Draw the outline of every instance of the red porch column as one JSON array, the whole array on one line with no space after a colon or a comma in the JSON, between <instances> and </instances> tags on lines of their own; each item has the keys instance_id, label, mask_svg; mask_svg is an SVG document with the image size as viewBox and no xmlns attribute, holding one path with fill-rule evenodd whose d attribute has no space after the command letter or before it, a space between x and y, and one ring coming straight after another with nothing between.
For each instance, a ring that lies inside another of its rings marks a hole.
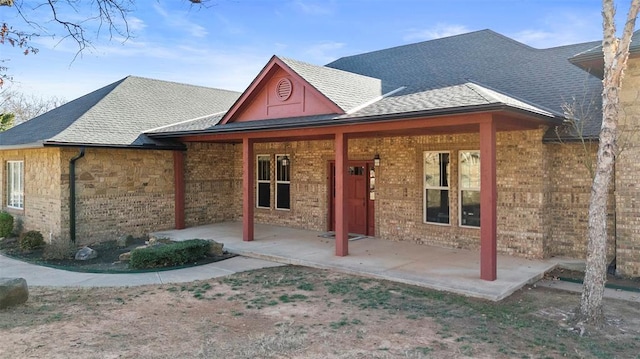
<instances>
[{"instance_id":1,"label":"red porch column","mask_svg":"<svg viewBox=\"0 0 640 359\"><path fill-rule=\"evenodd\" d=\"M480 138L481 190L480 196L481 208L480 220L481 226L481 266L480 275L481 279L491 281L496 280L497 276L497 222L496 218L497 200L496 173L496 126L495 122L492 118L491 121L480 123Z\"/></svg>"},{"instance_id":2,"label":"red porch column","mask_svg":"<svg viewBox=\"0 0 640 359\"><path fill-rule=\"evenodd\" d=\"M175 229L185 229L185 192L184 169L184 151L173 151L174 169L174 187L175 225Z\"/></svg>"},{"instance_id":3,"label":"red porch column","mask_svg":"<svg viewBox=\"0 0 640 359\"><path fill-rule=\"evenodd\" d=\"M348 149L348 137L343 133L336 133L335 136L335 221L335 252L336 256L344 256L348 255L348 216L346 204L346 195L345 191L347 179Z\"/></svg>"},{"instance_id":4,"label":"red porch column","mask_svg":"<svg viewBox=\"0 0 640 359\"><path fill-rule=\"evenodd\" d=\"M254 238L254 159L254 152L253 148L254 140L247 138L243 138L243 241L252 241Z\"/></svg>"}]
</instances>

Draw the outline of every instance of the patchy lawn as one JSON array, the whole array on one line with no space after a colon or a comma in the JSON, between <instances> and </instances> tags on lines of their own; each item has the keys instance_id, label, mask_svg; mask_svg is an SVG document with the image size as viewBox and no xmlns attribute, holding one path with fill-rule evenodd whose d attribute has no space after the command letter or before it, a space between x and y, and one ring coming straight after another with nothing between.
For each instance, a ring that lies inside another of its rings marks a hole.
<instances>
[{"instance_id":1,"label":"patchy lawn","mask_svg":"<svg viewBox=\"0 0 640 359\"><path fill-rule=\"evenodd\" d=\"M583 338L567 328L564 319L579 301L579 295L540 288L528 288L499 303L476 300L406 285L313 269L289 266L248 272L223 278L178 285L154 285L128 288L70 289L33 288L27 305L0 311L0 358L433 358L616 358L640 358L640 309L637 304L610 300L606 302L610 325L601 332Z\"/></svg>"}]
</instances>

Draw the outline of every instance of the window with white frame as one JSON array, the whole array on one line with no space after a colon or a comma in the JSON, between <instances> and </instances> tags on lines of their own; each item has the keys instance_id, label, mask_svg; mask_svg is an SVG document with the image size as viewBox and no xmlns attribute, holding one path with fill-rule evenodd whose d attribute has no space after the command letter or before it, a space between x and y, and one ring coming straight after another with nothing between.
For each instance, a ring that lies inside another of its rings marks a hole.
<instances>
[{"instance_id":1,"label":"window with white frame","mask_svg":"<svg viewBox=\"0 0 640 359\"><path fill-rule=\"evenodd\" d=\"M271 155L257 155L257 184L256 203L258 208L270 208L271 204Z\"/></svg>"},{"instance_id":2,"label":"window with white frame","mask_svg":"<svg viewBox=\"0 0 640 359\"><path fill-rule=\"evenodd\" d=\"M281 155L276 155L276 209L286 210L290 209L290 161L289 157L286 153Z\"/></svg>"},{"instance_id":3,"label":"window with white frame","mask_svg":"<svg viewBox=\"0 0 640 359\"><path fill-rule=\"evenodd\" d=\"M24 209L24 161L7 161L7 206L11 208Z\"/></svg>"},{"instance_id":4,"label":"window with white frame","mask_svg":"<svg viewBox=\"0 0 640 359\"><path fill-rule=\"evenodd\" d=\"M460 218L460 225L465 226L480 227L480 151L460 151L459 156L459 164Z\"/></svg>"},{"instance_id":5,"label":"window with white frame","mask_svg":"<svg viewBox=\"0 0 640 359\"><path fill-rule=\"evenodd\" d=\"M447 152L424 152L424 208L424 222L431 223L450 224L449 188L449 162L450 154Z\"/></svg>"}]
</instances>

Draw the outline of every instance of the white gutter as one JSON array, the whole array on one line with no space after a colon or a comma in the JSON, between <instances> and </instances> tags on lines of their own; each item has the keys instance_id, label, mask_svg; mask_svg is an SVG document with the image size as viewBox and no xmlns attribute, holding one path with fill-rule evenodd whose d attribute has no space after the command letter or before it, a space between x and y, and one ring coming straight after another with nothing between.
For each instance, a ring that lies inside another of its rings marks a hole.
<instances>
[{"instance_id":1,"label":"white gutter","mask_svg":"<svg viewBox=\"0 0 640 359\"><path fill-rule=\"evenodd\" d=\"M36 142L13 145L0 145L0 150L24 149L43 148L44 146L44 141L38 141Z\"/></svg>"}]
</instances>

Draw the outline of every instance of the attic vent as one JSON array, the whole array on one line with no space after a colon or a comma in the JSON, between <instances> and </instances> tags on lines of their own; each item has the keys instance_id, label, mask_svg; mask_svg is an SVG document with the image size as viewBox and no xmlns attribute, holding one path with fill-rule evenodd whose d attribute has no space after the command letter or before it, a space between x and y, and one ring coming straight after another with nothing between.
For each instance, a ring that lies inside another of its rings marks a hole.
<instances>
[{"instance_id":1,"label":"attic vent","mask_svg":"<svg viewBox=\"0 0 640 359\"><path fill-rule=\"evenodd\" d=\"M286 101L291 96L292 90L292 83L289 79L285 78L282 78L277 84L275 89L277 98L281 101Z\"/></svg>"}]
</instances>

